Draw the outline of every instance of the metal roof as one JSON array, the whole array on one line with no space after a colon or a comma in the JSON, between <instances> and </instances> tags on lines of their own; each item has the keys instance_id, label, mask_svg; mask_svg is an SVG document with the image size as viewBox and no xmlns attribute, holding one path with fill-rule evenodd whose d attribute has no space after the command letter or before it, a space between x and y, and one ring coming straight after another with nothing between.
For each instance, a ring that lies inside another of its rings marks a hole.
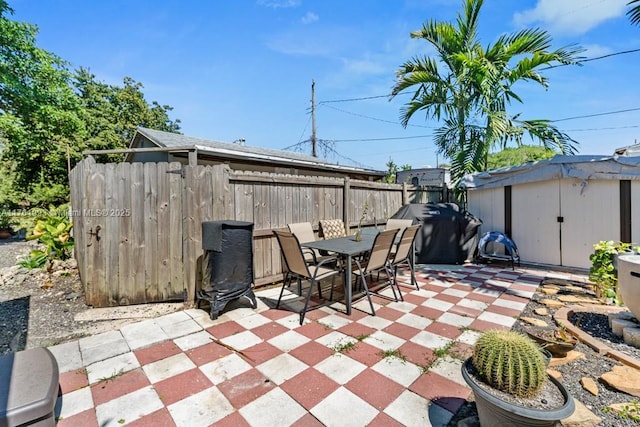
<instances>
[{"instance_id":1,"label":"metal roof","mask_svg":"<svg viewBox=\"0 0 640 427\"><path fill-rule=\"evenodd\" d=\"M616 180L640 180L640 157L613 156L597 156L579 155L575 156L557 155L550 159L527 163L519 166L507 167L465 175L458 186L469 190L494 188L533 182L564 178Z\"/></svg>"},{"instance_id":2,"label":"metal roof","mask_svg":"<svg viewBox=\"0 0 640 427\"><path fill-rule=\"evenodd\" d=\"M241 159L267 163L326 170L331 170L336 172L366 175L378 178L385 176L386 172L369 169L347 166L326 162L316 157L308 155L283 150L279 150L204 139L168 132L139 127L137 132L158 146L167 148L176 147L195 147L199 153L213 155L219 157ZM130 148L134 148L137 134L132 140Z\"/></svg>"}]
</instances>

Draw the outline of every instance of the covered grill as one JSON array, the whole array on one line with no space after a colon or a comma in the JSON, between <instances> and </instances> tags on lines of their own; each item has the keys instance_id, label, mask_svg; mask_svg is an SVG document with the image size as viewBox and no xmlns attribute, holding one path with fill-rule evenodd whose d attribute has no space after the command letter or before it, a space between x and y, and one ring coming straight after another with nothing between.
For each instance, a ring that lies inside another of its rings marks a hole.
<instances>
[{"instance_id":1,"label":"covered grill","mask_svg":"<svg viewBox=\"0 0 640 427\"><path fill-rule=\"evenodd\" d=\"M254 280L253 273L253 223L241 221L224 221L208 221L202 223L202 246L204 251L202 266L203 278L201 290L197 293L198 307L204 299L211 304L210 319L216 319L220 313L230 301L243 297L251 299L253 309L258 306L252 288Z\"/></svg>"}]
</instances>

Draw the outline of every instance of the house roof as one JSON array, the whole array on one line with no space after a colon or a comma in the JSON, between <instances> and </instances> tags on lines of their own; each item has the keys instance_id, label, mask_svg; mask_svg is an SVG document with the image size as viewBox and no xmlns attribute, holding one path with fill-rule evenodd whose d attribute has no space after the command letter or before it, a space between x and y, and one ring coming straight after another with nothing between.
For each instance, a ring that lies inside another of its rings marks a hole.
<instances>
[{"instance_id":1,"label":"house roof","mask_svg":"<svg viewBox=\"0 0 640 427\"><path fill-rule=\"evenodd\" d=\"M557 155L552 158L540 161L532 162L517 166L501 168L465 175L458 186L465 189L486 189L533 182L564 178L615 180L640 180L640 157L612 156L590 156L586 155L570 156Z\"/></svg>"},{"instance_id":2,"label":"house roof","mask_svg":"<svg viewBox=\"0 0 640 427\"><path fill-rule=\"evenodd\" d=\"M176 148L192 147L197 149L198 153L227 159L245 160L262 163L275 164L283 166L313 169L329 170L346 174L355 174L378 178L385 176L386 172L369 169L347 166L326 162L314 156L282 150L243 145L234 143L223 142L192 137L184 135L139 127L130 144L130 148L135 148L134 146L139 140L138 136L141 135L159 147Z\"/></svg>"}]
</instances>

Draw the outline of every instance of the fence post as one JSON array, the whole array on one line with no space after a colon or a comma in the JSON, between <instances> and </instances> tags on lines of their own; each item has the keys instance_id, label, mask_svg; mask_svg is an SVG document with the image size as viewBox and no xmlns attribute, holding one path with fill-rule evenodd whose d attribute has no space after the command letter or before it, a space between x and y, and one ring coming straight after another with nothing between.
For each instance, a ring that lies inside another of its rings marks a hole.
<instances>
[{"instance_id":1,"label":"fence post","mask_svg":"<svg viewBox=\"0 0 640 427\"><path fill-rule=\"evenodd\" d=\"M404 182L402 184L402 204L403 206L407 204L408 204L408 193L407 184L408 183Z\"/></svg>"},{"instance_id":2,"label":"fence post","mask_svg":"<svg viewBox=\"0 0 640 427\"><path fill-rule=\"evenodd\" d=\"M350 233L349 220L350 192L350 178L345 176L344 180L343 199L343 222L345 227L345 231L347 235Z\"/></svg>"}]
</instances>

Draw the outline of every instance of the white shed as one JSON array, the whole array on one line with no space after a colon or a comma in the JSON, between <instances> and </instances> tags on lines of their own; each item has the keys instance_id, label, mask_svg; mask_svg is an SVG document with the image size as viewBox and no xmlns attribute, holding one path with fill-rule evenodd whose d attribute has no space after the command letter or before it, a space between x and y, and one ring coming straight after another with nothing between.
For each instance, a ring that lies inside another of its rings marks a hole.
<instances>
[{"instance_id":1,"label":"white shed","mask_svg":"<svg viewBox=\"0 0 640 427\"><path fill-rule=\"evenodd\" d=\"M593 253L593 245L602 240L610 240L640 243L640 157L558 156L551 159L467 175L459 185L467 191L467 210L484 222L479 233L490 231L500 231L510 236L517 245L522 262L582 268L590 268L589 254Z\"/></svg>"}]
</instances>

